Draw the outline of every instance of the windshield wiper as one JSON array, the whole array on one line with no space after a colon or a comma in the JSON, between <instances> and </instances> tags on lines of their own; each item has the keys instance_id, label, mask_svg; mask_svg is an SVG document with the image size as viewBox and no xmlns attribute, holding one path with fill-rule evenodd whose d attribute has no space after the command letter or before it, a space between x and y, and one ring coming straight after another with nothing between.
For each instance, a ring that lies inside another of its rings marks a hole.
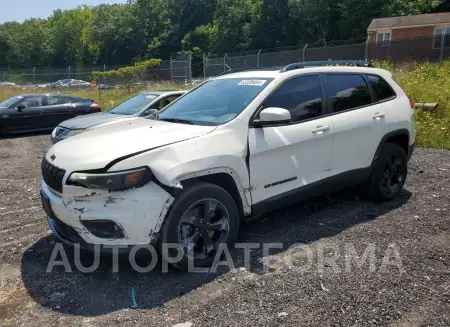
<instances>
[{"instance_id":1,"label":"windshield wiper","mask_svg":"<svg viewBox=\"0 0 450 327\"><path fill-rule=\"evenodd\" d=\"M194 123L192 121L183 119L173 118L161 118L158 120L163 121L177 123L185 124L189 124L193 125Z\"/></svg>"}]
</instances>

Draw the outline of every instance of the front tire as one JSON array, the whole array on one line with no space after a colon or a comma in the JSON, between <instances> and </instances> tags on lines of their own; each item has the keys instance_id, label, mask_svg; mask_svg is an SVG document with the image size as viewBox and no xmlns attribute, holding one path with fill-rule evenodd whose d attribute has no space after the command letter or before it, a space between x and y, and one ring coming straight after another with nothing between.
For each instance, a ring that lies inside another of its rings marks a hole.
<instances>
[{"instance_id":1,"label":"front tire","mask_svg":"<svg viewBox=\"0 0 450 327\"><path fill-rule=\"evenodd\" d=\"M237 205L231 195L224 189L214 184L199 182L184 189L174 202L161 228L160 241L160 249L163 259L180 269L185 270L189 267L210 267L213 263L220 245L225 245L229 248L235 244L238 233L240 216ZM182 251L182 258L173 264L173 259L177 257L179 249ZM178 245L178 249L168 247L166 252L163 248L165 244Z\"/></svg>"},{"instance_id":2,"label":"front tire","mask_svg":"<svg viewBox=\"0 0 450 327\"><path fill-rule=\"evenodd\" d=\"M373 165L372 169L372 173L366 185L366 189L370 197L375 200L383 202L390 201L396 197L403 189L407 175L407 158L405 152L402 147L394 143L386 143L382 149L379 157Z\"/></svg>"}]
</instances>

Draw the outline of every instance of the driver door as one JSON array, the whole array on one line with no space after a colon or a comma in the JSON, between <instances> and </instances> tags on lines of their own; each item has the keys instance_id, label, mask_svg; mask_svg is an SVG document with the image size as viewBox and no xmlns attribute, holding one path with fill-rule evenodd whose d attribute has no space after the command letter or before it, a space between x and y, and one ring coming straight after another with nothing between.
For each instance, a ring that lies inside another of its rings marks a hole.
<instances>
[{"instance_id":1,"label":"driver door","mask_svg":"<svg viewBox=\"0 0 450 327\"><path fill-rule=\"evenodd\" d=\"M8 117L9 123L8 122L9 127L8 129L12 131L27 130L33 130L42 128L42 115L41 117L42 106L44 102L44 96L37 95L35 96L30 96L26 97L16 104L15 108L11 109L10 117ZM25 106L25 108L19 111L17 108L19 106Z\"/></svg>"},{"instance_id":2,"label":"driver door","mask_svg":"<svg viewBox=\"0 0 450 327\"><path fill-rule=\"evenodd\" d=\"M287 109L291 114L291 124L260 127L250 127L249 131L250 171L251 194L253 204L267 205L272 209L300 200L299 195L300 191L306 191L320 181L329 177L330 173L333 139L332 132L333 128L331 118L323 116L327 109L323 89L318 75L304 75L288 80L264 101L262 108L275 107Z\"/></svg>"}]
</instances>

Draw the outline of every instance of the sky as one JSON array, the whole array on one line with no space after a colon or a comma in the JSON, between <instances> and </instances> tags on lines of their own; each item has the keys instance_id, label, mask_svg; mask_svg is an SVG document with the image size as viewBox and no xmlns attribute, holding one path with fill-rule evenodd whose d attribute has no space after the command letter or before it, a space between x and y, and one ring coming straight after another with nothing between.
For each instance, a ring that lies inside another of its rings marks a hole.
<instances>
[{"instance_id":1,"label":"sky","mask_svg":"<svg viewBox=\"0 0 450 327\"><path fill-rule=\"evenodd\" d=\"M8 21L15 21L22 22L26 19L31 18L46 18L52 14L54 10L61 9L71 9L83 4L92 5L97 5L103 3L125 3L127 0L0 0L0 23Z\"/></svg>"}]
</instances>

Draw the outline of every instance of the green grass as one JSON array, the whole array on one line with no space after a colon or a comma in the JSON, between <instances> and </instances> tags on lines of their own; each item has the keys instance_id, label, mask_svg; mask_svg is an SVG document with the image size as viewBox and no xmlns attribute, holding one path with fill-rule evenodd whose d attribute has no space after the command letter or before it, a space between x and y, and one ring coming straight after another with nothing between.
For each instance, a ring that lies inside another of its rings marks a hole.
<instances>
[{"instance_id":1,"label":"green grass","mask_svg":"<svg viewBox=\"0 0 450 327\"><path fill-rule=\"evenodd\" d=\"M377 63L377 65L389 70L393 73L399 85L403 88L407 95L412 97L415 102L437 102L439 106L436 111L431 113L418 109L415 110L415 124L417 133L416 144L419 147L450 149L450 60L441 65L428 63L417 64L413 63L399 67L394 67L386 62ZM102 106L103 110L107 110L113 107L119 103L143 90L167 90L184 89L189 88L182 84L163 83L153 84L150 88L136 87L130 90L126 89L112 90L102 90L101 92L88 90L80 90L70 91L71 94L91 99L95 101ZM4 100L20 93L32 93L53 92L55 91L4 89L0 89L0 101Z\"/></svg>"},{"instance_id":2,"label":"green grass","mask_svg":"<svg viewBox=\"0 0 450 327\"><path fill-rule=\"evenodd\" d=\"M450 149L450 62L448 61L442 65L426 63L416 65L411 68L399 68L391 70L400 86L403 88L407 95L412 97L415 102L426 102L438 103L439 106L435 112L429 112L418 109L415 110L415 123L417 135L416 142L419 147L426 147Z\"/></svg>"}]
</instances>

